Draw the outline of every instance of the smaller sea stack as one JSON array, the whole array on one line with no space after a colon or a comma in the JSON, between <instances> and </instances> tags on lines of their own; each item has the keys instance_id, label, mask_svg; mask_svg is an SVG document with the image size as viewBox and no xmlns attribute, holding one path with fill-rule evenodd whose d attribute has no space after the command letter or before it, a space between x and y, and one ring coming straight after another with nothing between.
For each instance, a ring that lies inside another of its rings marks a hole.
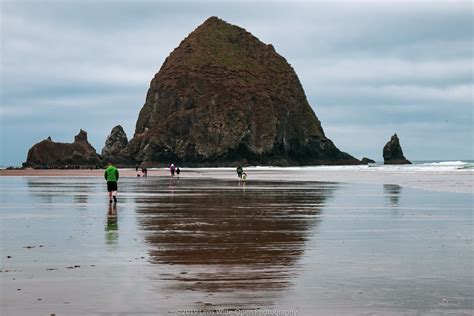
<instances>
[{"instance_id":1,"label":"smaller sea stack","mask_svg":"<svg viewBox=\"0 0 474 316\"><path fill-rule=\"evenodd\" d=\"M105 145L102 150L101 155L104 163L112 162L112 163L121 165L126 164L134 165L130 158L122 153L128 144L127 136L121 125L118 125L113 128L111 132L108 136L106 140Z\"/></svg>"},{"instance_id":2,"label":"smaller sea stack","mask_svg":"<svg viewBox=\"0 0 474 316\"><path fill-rule=\"evenodd\" d=\"M101 160L95 149L87 140L87 132L81 129L77 136L76 135L73 143L65 143L55 142L49 137L31 147L28 152L27 160L23 165L24 167L41 168L63 168L96 167L101 164Z\"/></svg>"},{"instance_id":3,"label":"smaller sea stack","mask_svg":"<svg viewBox=\"0 0 474 316\"><path fill-rule=\"evenodd\" d=\"M384 164L411 164L411 162L404 157L402 149L397 134L395 133L391 138L389 142L384 146L383 151Z\"/></svg>"},{"instance_id":4,"label":"smaller sea stack","mask_svg":"<svg viewBox=\"0 0 474 316\"><path fill-rule=\"evenodd\" d=\"M362 165L363 164L368 164L375 163L375 161L369 158L365 157L361 160Z\"/></svg>"}]
</instances>

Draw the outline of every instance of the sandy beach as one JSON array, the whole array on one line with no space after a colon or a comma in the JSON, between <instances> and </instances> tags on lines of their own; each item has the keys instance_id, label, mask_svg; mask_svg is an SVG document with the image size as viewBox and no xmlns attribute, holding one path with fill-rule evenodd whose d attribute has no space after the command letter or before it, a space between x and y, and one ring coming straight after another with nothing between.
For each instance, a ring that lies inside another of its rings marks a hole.
<instances>
[{"instance_id":1,"label":"sandy beach","mask_svg":"<svg viewBox=\"0 0 474 316\"><path fill-rule=\"evenodd\" d=\"M184 170L180 179L171 179L166 170L151 170L148 178L137 178L134 170L122 170L119 182L119 201L115 207L109 205L101 170L4 170L0 178L1 194L0 218L2 223L1 266L1 315L105 315L200 315L204 312L217 315L277 315L426 314L471 314L474 300L472 243L473 239L472 207L474 199L472 194L419 189L392 183L378 184L381 174L370 183L343 181L308 181L307 176L330 178L331 170L320 171L250 168L248 182L237 182L233 169L214 169ZM419 184L441 179L444 175L428 179L418 174ZM337 174L347 180L354 170ZM443 184L442 188L457 187Z\"/></svg>"}]
</instances>

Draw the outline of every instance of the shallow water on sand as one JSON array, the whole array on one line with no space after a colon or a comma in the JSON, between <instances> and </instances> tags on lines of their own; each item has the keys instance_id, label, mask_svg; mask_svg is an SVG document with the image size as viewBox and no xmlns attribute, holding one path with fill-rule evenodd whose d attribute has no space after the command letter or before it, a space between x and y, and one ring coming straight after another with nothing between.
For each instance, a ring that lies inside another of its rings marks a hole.
<instances>
[{"instance_id":1,"label":"shallow water on sand","mask_svg":"<svg viewBox=\"0 0 474 316\"><path fill-rule=\"evenodd\" d=\"M61 178L27 177L4 177L0 179L1 263L1 315L130 313L139 314L172 314L196 311L250 310L296 312L300 315L376 313L472 313L474 299L473 252L473 194L431 192L392 185L368 185L319 182L266 182L250 181L244 184L229 180L149 178L123 178L119 183L119 201L116 207L109 205L102 179L94 177Z\"/></svg>"}]
</instances>

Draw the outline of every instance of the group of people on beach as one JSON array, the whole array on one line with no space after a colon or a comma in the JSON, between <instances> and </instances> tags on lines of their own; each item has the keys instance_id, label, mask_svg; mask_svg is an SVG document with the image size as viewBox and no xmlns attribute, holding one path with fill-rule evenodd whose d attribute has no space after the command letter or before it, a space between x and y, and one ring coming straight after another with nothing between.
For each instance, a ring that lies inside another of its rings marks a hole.
<instances>
[{"instance_id":1,"label":"group of people on beach","mask_svg":"<svg viewBox=\"0 0 474 316\"><path fill-rule=\"evenodd\" d=\"M175 172L178 179L179 179L180 172L180 168L174 165L174 164L173 162L170 166L170 173L172 178L175 176Z\"/></svg>"},{"instance_id":2,"label":"group of people on beach","mask_svg":"<svg viewBox=\"0 0 474 316\"><path fill-rule=\"evenodd\" d=\"M117 199L118 185L117 183L119 178L119 172L117 168L110 161L104 173L105 179L107 183L107 188L109 200L109 204L117 203ZM178 179L181 171L179 167L175 166L172 162L169 168L172 179L176 175ZM238 165L237 169L236 169L239 181L245 181L247 178L247 174L243 170L242 166ZM147 168L141 168L141 172L143 177L147 177ZM135 170L138 172L139 168L137 164ZM137 174L138 178L141 174Z\"/></svg>"}]
</instances>

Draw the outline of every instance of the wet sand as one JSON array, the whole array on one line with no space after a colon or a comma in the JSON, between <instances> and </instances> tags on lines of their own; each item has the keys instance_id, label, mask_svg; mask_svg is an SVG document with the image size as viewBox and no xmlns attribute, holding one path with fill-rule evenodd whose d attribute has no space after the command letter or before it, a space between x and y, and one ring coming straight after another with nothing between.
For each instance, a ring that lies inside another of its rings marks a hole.
<instances>
[{"instance_id":1,"label":"wet sand","mask_svg":"<svg viewBox=\"0 0 474 316\"><path fill-rule=\"evenodd\" d=\"M104 177L104 169L4 169L0 171L0 176L16 176L39 177ZM119 169L121 177L136 177L139 172L135 171L135 169ZM148 176L168 176L169 172L166 170L163 169L159 170L148 170ZM191 176L197 173L195 172L190 172L188 169L187 174Z\"/></svg>"},{"instance_id":2,"label":"wet sand","mask_svg":"<svg viewBox=\"0 0 474 316\"><path fill-rule=\"evenodd\" d=\"M249 181L245 183L224 179L213 179L203 171L178 180L164 177L135 178L135 170L119 182L119 201L116 207L109 206L100 170L98 176L76 177L0 177L0 217L2 225L1 262L1 315L123 314L184 315L189 311L242 311L243 315L258 311L263 315L278 311L301 315L352 314L472 314L474 301L473 226L474 195L470 194L426 191L392 184L361 184L334 182L282 181Z\"/></svg>"},{"instance_id":3,"label":"wet sand","mask_svg":"<svg viewBox=\"0 0 474 316\"><path fill-rule=\"evenodd\" d=\"M474 169L456 170L441 170L431 169L425 170L415 169L410 166L380 166L376 167L360 166L321 166L306 168L278 168L256 167L245 168L249 176L249 181L259 180L276 181L324 181L350 183L379 184L391 184L434 191L470 193L474 194ZM74 177L90 176L103 177L103 170L71 169L54 169L48 170L25 169L21 170L0 170L0 177L5 176L36 176L47 177L51 176ZM181 178L206 178L232 180L236 178L235 168L182 168ZM149 169L148 177L169 177L169 171L165 169ZM137 172L133 169L120 169L121 177L137 177Z\"/></svg>"}]
</instances>

